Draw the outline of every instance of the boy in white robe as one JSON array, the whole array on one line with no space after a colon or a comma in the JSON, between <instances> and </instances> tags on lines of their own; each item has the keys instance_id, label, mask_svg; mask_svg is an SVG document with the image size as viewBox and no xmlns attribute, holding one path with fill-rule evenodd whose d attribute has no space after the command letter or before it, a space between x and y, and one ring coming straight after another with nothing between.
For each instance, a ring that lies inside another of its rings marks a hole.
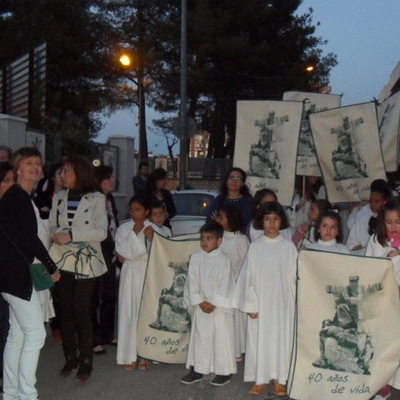
<instances>
[{"instance_id":1,"label":"boy in white robe","mask_svg":"<svg viewBox=\"0 0 400 400\"><path fill-rule=\"evenodd\" d=\"M231 307L231 302L235 285L235 280L228 256L218 248L222 242L223 228L219 223L213 221L204 225L200 231L201 249L192 254L189 265L188 273L184 291L184 303L192 307L192 325L186 366L191 371L181 379L181 383L190 384L202 380L204 375L214 372L216 376L210 383L216 386L223 386L231 381L231 375L237 372L236 365L233 311Z\"/></svg>"}]
</instances>

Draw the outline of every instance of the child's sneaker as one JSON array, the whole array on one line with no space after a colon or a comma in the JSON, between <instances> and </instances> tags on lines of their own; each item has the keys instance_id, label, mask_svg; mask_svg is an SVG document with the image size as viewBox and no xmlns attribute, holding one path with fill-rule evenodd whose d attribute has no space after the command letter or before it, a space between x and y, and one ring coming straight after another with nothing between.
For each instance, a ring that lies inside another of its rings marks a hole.
<instances>
[{"instance_id":1,"label":"child's sneaker","mask_svg":"<svg viewBox=\"0 0 400 400\"><path fill-rule=\"evenodd\" d=\"M192 384L196 382L201 381L203 378L203 374L198 373L191 369L190 372L181 379L181 383L188 384Z\"/></svg>"},{"instance_id":2,"label":"child's sneaker","mask_svg":"<svg viewBox=\"0 0 400 400\"><path fill-rule=\"evenodd\" d=\"M231 380L232 375L216 375L212 381L210 383L215 386L223 386L229 383Z\"/></svg>"},{"instance_id":3,"label":"child's sneaker","mask_svg":"<svg viewBox=\"0 0 400 400\"><path fill-rule=\"evenodd\" d=\"M277 381L275 381L273 387L273 391L276 396L280 397L287 396L287 392L286 385L279 384Z\"/></svg>"}]
</instances>

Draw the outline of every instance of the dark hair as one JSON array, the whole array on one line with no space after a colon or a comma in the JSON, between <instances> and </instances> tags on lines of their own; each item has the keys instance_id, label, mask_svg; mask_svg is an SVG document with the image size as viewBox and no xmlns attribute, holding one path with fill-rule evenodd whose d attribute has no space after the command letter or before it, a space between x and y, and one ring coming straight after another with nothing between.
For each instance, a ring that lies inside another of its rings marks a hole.
<instances>
[{"instance_id":1,"label":"dark hair","mask_svg":"<svg viewBox=\"0 0 400 400\"><path fill-rule=\"evenodd\" d=\"M400 202L399 198L392 198L387 201L378 212L376 224L376 228L375 232L377 241L383 246L385 246L388 244L389 240L387 236L387 230L385 222L385 215L387 211L393 211L397 212L400 217Z\"/></svg>"},{"instance_id":2,"label":"dark hair","mask_svg":"<svg viewBox=\"0 0 400 400\"><path fill-rule=\"evenodd\" d=\"M276 202L266 202L260 206L256 213L253 223L254 228L258 230L263 230L263 222L264 216L268 215L275 214L279 216L281 220L280 230L285 229L289 227L288 219L283 207L280 203Z\"/></svg>"},{"instance_id":3,"label":"dark hair","mask_svg":"<svg viewBox=\"0 0 400 400\"><path fill-rule=\"evenodd\" d=\"M238 172L242 175L242 179L244 184L241 188L240 190L240 194L244 197L251 197L250 191L249 190L246 184L245 184L247 176L245 172L245 171L240 168L236 167L232 167L228 172L225 177L221 184L220 191L221 195L227 196L228 194L227 182L229 177L232 172Z\"/></svg>"},{"instance_id":4,"label":"dark hair","mask_svg":"<svg viewBox=\"0 0 400 400\"><path fill-rule=\"evenodd\" d=\"M314 234L314 238L316 242L318 240L322 237L318 231L322 222L323 218L329 218L335 220L338 226L338 233L336 237L337 244L338 243L342 243L343 239L342 224L340 215L337 212L330 210L321 213L317 219L315 226Z\"/></svg>"},{"instance_id":5,"label":"dark hair","mask_svg":"<svg viewBox=\"0 0 400 400\"><path fill-rule=\"evenodd\" d=\"M12 164L14 165L15 170L18 170L20 161L24 159L31 157L38 157L42 162L42 156L39 150L33 147L23 147L19 149L13 154L12 160Z\"/></svg>"},{"instance_id":6,"label":"dark hair","mask_svg":"<svg viewBox=\"0 0 400 400\"><path fill-rule=\"evenodd\" d=\"M0 145L0 150L5 151L7 152L9 160L11 160L12 156L13 153L11 148L7 146L3 145Z\"/></svg>"},{"instance_id":7,"label":"dark hair","mask_svg":"<svg viewBox=\"0 0 400 400\"><path fill-rule=\"evenodd\" d=\"M268 195L273 196L275 199L275 201L279 201L278 200L277 196L273 190L266 188L264 188L259 190L254 194L253 201L255 205L255 206L259 205L263 198L267 196Z\"/></svg>"},{"instance_id":8,"label":"dark hair","mask_svg":"<svg viewBox=\"0 0 400 400\"><path fill-rule=\"evenodd\" d=\"M200 234L207 233L211 233L215 234L218 238L222 238L223 236L224 230L222 226L218 222L214 221L210 221L203 225L200 229Z\"/></svg>"},{"instance_id":9,"label":"dark hair","mask_svg":"<svg viewBox=\"0 0 400 400\"><path fill-rule=\"evenodd\" d=\"M90 161L85 157L78 155L72 155L62 158L62 166L70 165L74 171L76 179L75 182L75 187L71 189L78 191L83 194L94 192L98 190L98 184L95 173L94 167Z\"/></svg>"},{"instance_id":10,"label":"dark hair","mask_svg":"<svg viewBox=\"0 0 400 400\"><path fill-rule=\"evenodd\" d=\"M140 195L135 195L130 199L128 204L129 206L133 203L138 203L143 206L146 210L148 210L150 209L149 204L149 199L145 196L138 194Z\"/></svg>"},{"instance_id":11,"label":"dark hair","mask_svg":"<svg viewBox=\"0 0 400 400\"><path fill-rule=\"evenodd\" d=\"M231 232L239 232L239 231L243 233L243 228L242 215L240 210L238 207L228 204L224 204L219 208L218 213L223 212L224 212L228 221L229 228Z\"/></svg>"},{"instance_id":12,"label":"dark hair","mask_svg":"<svg viewBox=\"0 0 400 400\"><path fill-rule=\"evenodd\" d=\"M112 176L113 172L113 168L112 166L104 165L100 165L102 166L95 167L95 174L98 180L99 185L103 180L110 179Z\"/></svg>"},{"instance_id":13,"label":"dark hair","mask_svg":"<svg viewBox=\"0 0 400 400\"><path fill-rule=\"evenodd\" d=\"M332 205L328 200L324 199L316 199L312 201L311 204L314 204L318 209L320 214L332 210Z\"/></svg>"},{"instance_id":14,"label":"dark hair","mask_svg":"<svg viewBox=\"0 0 400 400\"><path fill-rule=\"evenodd\" d=\"M373 181L372 182L370 186L370 193L376 193L381 194L384 199L387 199L391 198L391 190L388 184L385 180L381 179L377 179Z\"/></svg>"},{"instance_id":15,"label":"dark hair","mask_svg":"<svg viewBox=\"0 0 400 400\"><path fill-rule=\"evenodd\" d=\"M160 208L165 209L163 202L157 199L151 199L149 206L150 211L151 210Z\"/></svg>"},{"instance_id":16,"label":"dark hair","mask_svg":"<svg viewBox=\"0 0 400 400\"><path fill-rule=\"evenodd\" d=\"M141 162L140 162L138 166L138 170L140 170L143 166L148 167L149 167L149 166L148 162L144 161L143 161Z\"/></svg>"},{"instance_id":17,"label":"dark hair","mask_svg":"<svg viewBox=\"0 0 400 400\"><path fill-rule=\"evenodd\" d=\"M165 179L167 176L167 172L165 169L161 168L156 168L150 175L148 185L150 192L151 193L155 192L157 188L156 187L156 182L160 180Z\"/></svg>"},{"instance_id":18,"label":"dark hair","mask_svg":"<svg viewBox=\"0 0 400 400\"><path fill-rule=\"evenodd\" d=\"M13 165L8 161L3 161L5 162L0 162L0 183L3 181L9 171L13 171Z\"/></svg>"}]
</instances>

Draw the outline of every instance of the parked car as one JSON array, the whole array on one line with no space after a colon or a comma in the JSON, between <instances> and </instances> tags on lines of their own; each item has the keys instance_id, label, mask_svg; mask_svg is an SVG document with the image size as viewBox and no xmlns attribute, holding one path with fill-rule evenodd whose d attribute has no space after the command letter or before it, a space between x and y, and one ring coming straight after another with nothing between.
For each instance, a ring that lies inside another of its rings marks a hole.
<instances>
[{"instance_id":1,"label":"parked car","mask_svg":"<svg viewBox=\"0 0 400 400\"><path fill-rule=\"evenodd\" d=\"M217 191L209 190L182 190L171 192L176 207L177 213L175 217L170 220L172 227L173 236L187 234L198 233L200 228L204 223L210 207L218 193Z\"/></svg>"}]
</instances>

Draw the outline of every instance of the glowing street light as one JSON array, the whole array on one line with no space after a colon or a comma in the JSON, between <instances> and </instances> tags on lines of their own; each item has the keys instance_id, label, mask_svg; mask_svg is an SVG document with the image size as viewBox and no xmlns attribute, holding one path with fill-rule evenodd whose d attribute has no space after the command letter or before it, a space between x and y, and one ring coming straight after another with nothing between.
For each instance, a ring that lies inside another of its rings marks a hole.
<instances>
[{"instance_id":1,"label":"glowing street light","mask_svg":"<svg viewBox=\"0 0 400 400\"><path fill-rule=\"evenodd\" d=\"M137 101L138 109L138 146L139 162L144 161L148 159L148 149L146 129L146 114L145 107L144 84L144 75L143 68L142 64L138 60L136 69L135 71L136 75L136 79L132 79L131 75L127 75L127 78L133 82L137 86L138 102ZM128 54L124 53L119 57L119 61L122 66L126 68L131 67L133 63L131 58Z\"/></svg>"}]
</instances>

